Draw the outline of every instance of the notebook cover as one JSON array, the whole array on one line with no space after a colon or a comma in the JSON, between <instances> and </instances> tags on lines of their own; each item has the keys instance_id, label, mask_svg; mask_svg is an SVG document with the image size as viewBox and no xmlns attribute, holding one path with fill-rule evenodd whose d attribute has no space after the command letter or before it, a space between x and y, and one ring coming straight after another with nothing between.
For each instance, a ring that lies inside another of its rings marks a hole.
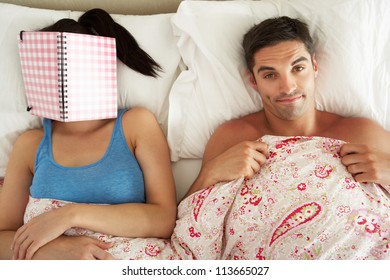
<instances>
[{"instance_id":1,"label":"notebook cover","mask_svg":"<svg viewBox=\"0 0 390 280\"><path fill-rule=\"evenodd\" d=\"M31 113L38 116L60 121L78 121L113 118L117 116L117 67L115 39L106 37L71 33L49 32L26 32L19 34L19 52L28 105Z\"/></svg>"}]
</instances>

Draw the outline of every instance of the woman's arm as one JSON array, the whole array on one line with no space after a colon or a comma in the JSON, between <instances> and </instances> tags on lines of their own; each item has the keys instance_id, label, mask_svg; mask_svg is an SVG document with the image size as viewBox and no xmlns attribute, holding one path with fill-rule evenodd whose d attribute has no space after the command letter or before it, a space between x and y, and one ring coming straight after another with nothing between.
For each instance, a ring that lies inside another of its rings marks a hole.
<instances>
[{"instance_id":1,"label":"woman's arm","mask_svg":"<svg viewBox=\"0 0 390 280\"><path fill-rule=\"evenodd\" d=\"M114 243L108 243L91 237L83 236L69 236L61 235L61 236L50 242L41 248L33 255L33 259L38 260L112 260L115 258L110 254L106 250L112 247Z\"/></svg>"},{"instance_id":2,"label":"woman's arm","mask_svg":"<svg viewBox=\"0 0 390 280\"><path fill-rule=\"evenodd\" d=\"M25 208L27 204L29 196L29 189L32 179L32 173L34 162L36 149L38 146L43 132L39 130L33 130L22 134L18 139L15 144L9 160L5 176L4 184L0 196L0 259L12 259L12 254L11 245L16 230L23 225L23 219Z\"/></svg>"}]
</instances>

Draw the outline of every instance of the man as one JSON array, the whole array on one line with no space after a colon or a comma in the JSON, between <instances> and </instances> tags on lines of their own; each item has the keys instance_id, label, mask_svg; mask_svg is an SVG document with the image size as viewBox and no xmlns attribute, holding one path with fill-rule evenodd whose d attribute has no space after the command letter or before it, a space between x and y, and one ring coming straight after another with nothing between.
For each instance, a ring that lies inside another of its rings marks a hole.
<instances>
[{"instance_id":1,"label":"man","mask_svg":"<svg viewBox=\"0 0 390 280\"><path fill-rule=\"evenodd\" d=\"M218 182L231 180L242 177L251 178L255 172L259 171L267 156L267 144L255 140L265 135L296 136L319 136L339 139L347 142L340 151L341 161L358 182L373 182L386 185L390 183L390 134L375 122L364 118L347 118L334 114L320 111L315 108L315 82L318 72L318 65L315 57L313 43L306 24L298 20L283 16L278 18L268 19L250 29L244 37L243 44L246 62L251 75L251 84L259 93L263 103L263 110L225 123L218 127L206 146L201 170L197 178L191 187L187 195Z\"/></svg>"}]
</instances>

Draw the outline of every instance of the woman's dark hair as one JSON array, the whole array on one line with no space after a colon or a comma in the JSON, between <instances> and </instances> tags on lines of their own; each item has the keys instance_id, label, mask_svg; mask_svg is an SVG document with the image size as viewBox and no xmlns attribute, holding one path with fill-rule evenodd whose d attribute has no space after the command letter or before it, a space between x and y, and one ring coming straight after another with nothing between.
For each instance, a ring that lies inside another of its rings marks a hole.
<instances>
[{"instance_id":1,"label":"woman's dark hair","mask_svg":"<svg viewBox=\"0 0 390 280\"><path fill-rule=\"evenodd\" d=\"M304 44L306 49L313 58L314 46L313 41L307 26L305 23L297 19L293 19L283 15L282 17L272 18L266 20L254 26L244 35L243 45L246 63L250 71L253 71L254 63L254 56L257 51L265 47L272 46L285 41L297 40L302 42Z\"/></svg>"},{"instance_id":2,"label":"woman's dark hair","mask_svg":"<svg viewBox=\"0 0 390 280\"><path fill-rule=\"evenodd\" d=\"M158 76L158 71L162 71L161 66L148 54L140 47L134 37L122 26L114 21L112 17L105 11L101 9L92 9L83 14L77 21L70 19L61 19L52 25L40 30L43 31L48 31L65 32L87 34L108 37L112 37L116 39L116 43L117 57L125 64L132 69L145 75L154 77Z\"/></svg>"}]
</instances>

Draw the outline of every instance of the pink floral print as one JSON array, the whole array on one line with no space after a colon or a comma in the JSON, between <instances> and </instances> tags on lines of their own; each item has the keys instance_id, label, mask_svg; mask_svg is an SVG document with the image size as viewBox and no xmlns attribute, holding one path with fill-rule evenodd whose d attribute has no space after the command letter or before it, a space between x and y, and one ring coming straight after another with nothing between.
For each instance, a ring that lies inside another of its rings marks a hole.
<instances>
[{"instance_id":1,"label":"pink floral print","mask_svg":"<svg viewBox=\"0 0 390 280\"><path fill-rule=\"evenodd\" d=\"M119 259L256 259L260 260L273 259L390 259L390 206L389 187L368 183L357 183L342 164L338 153L344 142L339 140L319 137L283 137L266 135L259 140L269 145L269 157L258 173L251 179L238 179L231 182L215 184L188 197L179 204L178 211L178 219L171 239L141 238L129 238L115 237L78 228L69 229L65 234L72 235L88 235L104 241L114 242L114 247L107 250ZM69 202L54 200L30 198L25 215L25 222L38 215L64 205Z\"/></svg>"}]
</instances>

